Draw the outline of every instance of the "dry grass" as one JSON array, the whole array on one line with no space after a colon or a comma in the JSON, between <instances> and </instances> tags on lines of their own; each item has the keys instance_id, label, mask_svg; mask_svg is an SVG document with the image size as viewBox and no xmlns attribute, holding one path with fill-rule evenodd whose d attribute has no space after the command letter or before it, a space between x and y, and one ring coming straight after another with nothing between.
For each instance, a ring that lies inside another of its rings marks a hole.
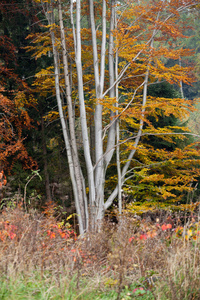
<instances>
[{"instance_id":1,"label":"dry grass","mask_svg":"<svg viewBox=\"0 0 200 300\"><path fill-rule=\"evenodd\" d=\"M52 216L46 216L33 211L27 214L19 207L14 209L6 210L0 215L0 236L4 236L0 242L0 271L3 277L8 279L22 276L35 278L33 274L38 274L40 280L48 281L49 286L58 288L62 296L66 291L76 293L76 299L89 299L85 295L95 290L102 294L112 290L116 292L112 299L133 299L130 293L133 286L141 287L146 291L151 291L151 298L146 297L140 299L152 299L185 300L200 299L200 241L179 237L171 230L162 231L156 224L135 220L127 216L122 217L117 226L109 223L104 224L101 232L96 234L91 233L75 240L73 235L67 239L63 238L56 227L56 219ZM149 233L156 232L156 236L141 240L141 233ZM123 294L125 286L130 291ZM17 235L12 238L11 232ZM64 297L59 299L69 299ZM130 240L133 235L134 239Z\"/></svg>"}]
</instances>

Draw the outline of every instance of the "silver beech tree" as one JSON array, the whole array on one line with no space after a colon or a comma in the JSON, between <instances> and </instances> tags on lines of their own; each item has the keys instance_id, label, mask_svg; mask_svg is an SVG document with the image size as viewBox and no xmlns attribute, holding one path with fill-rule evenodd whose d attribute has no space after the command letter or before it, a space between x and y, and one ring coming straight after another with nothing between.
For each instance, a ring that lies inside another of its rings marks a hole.
<instances>
[{"instance_id":1,"label":"silver beech tree","mask_svg":"<svg viewBox=\"0 0 200 300\"><path fill-rule=\"evenodd\" d=\"M176 99L155 98L148 96L148 86L165 81L178 84L183 82L188 83L193 81L188 68L182 66L177 62L180 58L191 54L188 50L181 47L175 42L184 37L184 25L180 21L180 14L195 7L197 1L186 0L154 1L127 1L103 0L99 1L87 0L69 0L34 0L41 6L47 21L44 25L47 34L45 38L40 36L35 37L34 43L40 45L36 56L46 55L50 50L53 54L53 61L54 73L52 77L55 88L59 114L67 155L80 232L81 234L89 229L94 230L102 220L105 212L118 196L120 214L122 209L121 198L121 191L125 182L134 175L137 168L157 162L163 163L174 159L169 153L160 152L156 157L147 159L149 153L153 151L141 140L145 136L157 135L163 140L170 142L177 133L178 126L169 128L154 127L148 118L163 114L167 116L171 114L178 118L187 114L190 102L181 97ZM105 200L104 190L108 167L116 161L118 178L116 184ZM80 118L82 142L84 154L86 174L84 177L79 155L76 130L76 118ZM164 198L171 191L163 188L160 192ZM43 78L50 75L42 71L36 76ZM175 61L172 65L166 66L169 59ZM141 152L145 158L140 162ZM134 129L128 133L128 126ZM145 168L144 176L149 177ZM63 109L65 100L67 109ZM140 165L133 165L136 161ZM186 178L185 185L189 183ZM46 83L41 81L41 85Z\"/></svg>"}]
</instances>

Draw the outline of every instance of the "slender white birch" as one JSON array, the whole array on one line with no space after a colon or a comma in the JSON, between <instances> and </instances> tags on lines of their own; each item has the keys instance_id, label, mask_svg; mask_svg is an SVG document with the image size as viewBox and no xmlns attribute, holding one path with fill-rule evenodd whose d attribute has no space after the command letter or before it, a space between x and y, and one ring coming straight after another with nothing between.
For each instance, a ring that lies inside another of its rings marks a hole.
<instances>
[{"instance_id":1,"label":"slender white birch","mask_svg":"<svg viewBox=\"0 0 200 300\"><path fill-rule=\"evenodd\" d=\"M87 201L86 192L82 181L84 177L80 174L82 173L79 160L77 146L75 130L75 123L73 110L71 94L70 81L68 67L68 61L66 48L65 31L63 21L61 2L61 0L59 0L58 3L59 18L61 37L62 55L63 61L63 65L65 84L65 90L67 102L68 114L69 125L70 139L71 146L74 164L74 169L79 199L80 207L83 223L84 229L86 230L88 226L88 214Z\"/></svg>"},{"instance_id":2,"label":"slender white birch","mask_svg":"<svg viewBox=\"0 0 200 300\"><path fill-rule=\"evenodd\" d=\"M102 127L102 104L99 103L99 100L102 99L102 95L104 86L105 70L105 65L106 43L106 1L102 0L102 34L100 63L99 63L97 45L96 28L94 14L94 5L93 0L89 0L90 12L90 20L92 36L93 59L94 73L95 80L96 102L94 119L95 129L95 160L97 164L95 168L95 186L96 208L97 220L102 220L104 213L104 189L105 175L103 161L101 158L103 155L103 150ZM100 64L100 74L99 71L99 66Z\"/></svg>"},{"instance_id":3,"label":"slender white birch","mask_svg":"<svg viewBox=\"0 0 200 300\"><path fill-rule=\"evenodd\" d=\"M82 69L81 50L82 52L81 43L81 4L80 0L76 0L76 29L73 21L73 12L71 12L71 21L73 28L74 37L75 45L75 57L77 72L78 85L79 105L81 120L81 126L83 142L83 147L85 160L86 164L88 180L89 190L90 218L90 222L93 229L95 221L95 216L94 209L96 204L95 193L95 185L93 168L90 150L88 131L87 124L87 120L85 104L83 85L83 73ZM73 9L73 3L71 3L71 9ZM73 2L73 0L70 1Z\"/></svg>"},{"instance_id":4,"label":"slender white birch","mask_svg":"<svg viewBox=\"0 0 200 300\"><path fill-rule=\"evenodd\" d=\"M58 52L56 46L55 39L55 35L51 27L54 23L53 11L52 8L47 5L46 16L50 26L50 34L52 43L54 62L54 71L56 96L59 114L61 123L64 140L67 153L69 167L71 180L72 180L72 184L75 202L75 205L78 217L79 229L81 235L85 230L86 229L84 225L84 217L81 213L80 202L80 198L78 194L77 181L75 177L73 156L70 145L69 137L67 127L63 110L61 96L60 92L59 71Z\"/></svg>"},{"instance_id":5,"label":"slender white birch","mask_svg":"<svg viewBox=\"0 0 200 300\"><path fill-rule=\"evenodd\" d=\"M110 87L112 87L109 92L109 97L114 99L115 95L115 88L114 84L115 80L115 76L114 55L114 40L113 33L115 26L115 0L111 0L110 4L111 8L110 26L109 33L109 41L108 54L109 74L109 81ZM116 122L113 122L113 118L115 117L116 113L111 110L110 115L111 120L112 124L109 129L108 134L107 148L106 150L107 154L105 157L105 166L107 167L113 155L114 151L113 145L114 146L116 142Z\"/></svg>"},{"instance_id":6,"label":"slender white birch","mask_svg":"<svg viewBox=\"0 0 200 300\"><path fill-rule=\"evenodd\" d=\"M119 213L121 216L122 212L122 179L121 172L120 153L120 120L121 119L117 118L116 123L116 161L117 165L118 183L118 207ZM119 63L118 54L118 49L116 49L115 62L115 78L118 78L118 61ZM115 91L116 97L116 106L118 109L119 105L119 96L118 83L116 83L116 87ZM115 29L117 29L117 24L116 11L115 13L115 20L114 18L115 25ZM118 115L118 110L116 110L116 115Z\"/></svg>"}]
</instances>

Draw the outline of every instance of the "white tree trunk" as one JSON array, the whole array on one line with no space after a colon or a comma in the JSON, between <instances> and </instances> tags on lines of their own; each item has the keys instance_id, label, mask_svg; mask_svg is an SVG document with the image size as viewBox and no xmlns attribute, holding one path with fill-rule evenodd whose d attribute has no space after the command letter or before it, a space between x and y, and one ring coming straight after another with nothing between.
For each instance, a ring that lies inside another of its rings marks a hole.
<instances>
[{"instance_id":1,"label":"white tree trunk","mask_svg":"<svg viewBox=\"0 0 200 300\"><path fill-rule=\"evenodd\" d=\"M90 8L90 19L92 35L93 59L94 72L95 80L96 102L95 113L94 117L95 131L95 160L96 164L95 171L95 189L96 211L96 221L99 220L101 221L104 215L104 192L105 174L103 160L102 158L103 156L102 121L102 104L99 103L99 101L102 97L104 87L105 67L106 40L106 1L104 0L102 2L102 38L101 47L100 70L100 75L99 72L99 64L97 46L96 29L95 25L94 12L94 5L93 0L89 0Z\"/></svg>"},{"instance_id":2,"label":"white tree trunk","mask_svg":"<svg viewBox=\"0 0 200 300\"><path fill-rule=\"evenodd\" d=\"M77 72L78 85L79 103L80 112L81 120L81 124L83 143L84 155L86 164L88 180L89 190L90 218L90 223L93 229L95 216L94 213L94 209L96 205L95 190L95 185L93 168L92 161L90 153L89 136L88 137L87 121L85 105L83 85L82 65L81 56L81 23L80 25L81 19L81 9L80 0L76 0L76 31L74 27L73 17L72 15L72 19L73 31L75 35L74 37L75 43L75 56ZM71 4L71 9L73 6Z\"/></svg>"},{"instance_id":3,"label":"white tree trunk","mask_svg":"<svg viewBox=\"0 0 200 300\"><path fill-rule=\"evenodd\" d=\"M79 200L82 219L83 225L84 230L87 230L88 226L88 212L86 192L84 186L82 173L79 160L77 146L75 130L75 123L72 102L70 84L70 79L68 67L68 61L66 48L65 33L63 22L61 2L61 0L58 1L59 18L61 37L62 54L63 60L63 64L65 84L65 89L67 102L68 114L69 124L70 140L72 152L73 161L74 165L74 170L77 186Z\"/></svg>"},{"instance_id":4,"label":"white tree trunk","mask_svg":"<svg viewBox=\"0 0 200 300\"><path fill-rule=\"evenodd\" d=\"M111 88L109 92L109 97L114 99L115 95L115 86L114 84L115 80L115 76L114 55L114 42L113 31L115 27L115 0L111 0L110 4L111 8L110 26L109 33L109 44L108 53L109 73L109 80L110 86ZM112 111L110 113L110 119L112 124L109 129L108 134L107 149L106 147L105 164L106 168L107 168L115 150L114 146L116 142L116 123L114 120L116 113Z\"/></svg>"},{"instance_id":5,"label":"white tree trunk","mask_svg":"<svg viewBox=\"0 0 200 300\"><path fill-rule=\"evenodd\" d=\"M77 179L76 181L75 172L73 157L71 149L69 137L67 128L67 124L65 121L65 117L63 112L61 96L60 92L59 73L59 69L58 54L59 56L55 43L55 35L52 29L50 27L50 32L52 44L54 61L54 66L55 84L56 96L59 113L62 129L65 144L67 153L69 167L71 180L72 180L72 184L75 202L76 209L78 217L79 229L80 233L82 234L85 230L84 225L84 221L86 221L82 218L84 217L81 213L80 202L80 198L78 194ZM46 15L50 26L54 23L54 19L52 10L53 9L48 6L47 7Z\"/></svg>"}]
</instances>

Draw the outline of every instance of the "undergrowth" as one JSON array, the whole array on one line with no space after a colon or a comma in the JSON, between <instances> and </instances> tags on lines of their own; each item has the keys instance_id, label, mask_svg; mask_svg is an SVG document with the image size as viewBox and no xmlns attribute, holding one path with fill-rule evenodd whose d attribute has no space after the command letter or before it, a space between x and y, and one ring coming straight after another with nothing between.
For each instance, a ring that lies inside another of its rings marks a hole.
<instances>
[{"instance_id":1,"label":"undergrowth","mask_svg":"<svg viewBox=\"0 0 200 300\"><path fill-rule=\"evenodd\" d=\"M33 210L26 214L19 204L16 208L5 208L0 216L0 299L83 299L142 299L185 300L200 299L200 226L198 215L188 219L187 225L179 224L179 220L168 216L160 222L151 222L146 219L136 219L125 214L119 220L118 225L107 222L103 223L101 232L94 234L90 233L77 237L70 224L56 221L51 208L46 209L43 214Z\"/></svg>"}]
</instances>

